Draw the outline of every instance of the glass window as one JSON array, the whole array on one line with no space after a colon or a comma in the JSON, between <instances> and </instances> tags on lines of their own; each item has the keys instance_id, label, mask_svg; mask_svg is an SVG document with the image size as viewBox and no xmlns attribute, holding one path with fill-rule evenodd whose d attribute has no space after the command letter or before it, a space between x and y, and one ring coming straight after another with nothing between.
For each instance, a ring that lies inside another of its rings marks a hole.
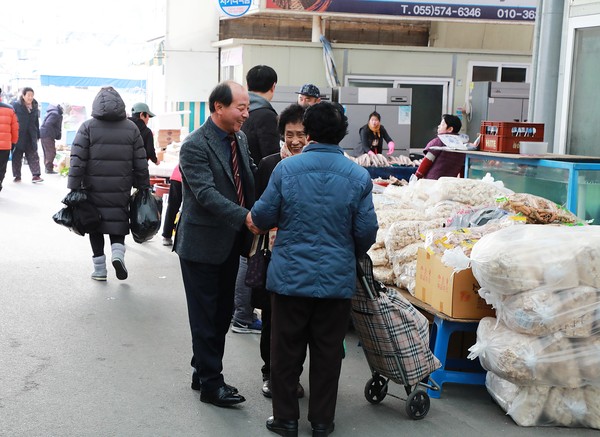
<instances>
[{"instance_id":1,"label":"glass window","mask_svg":"<svg viewBox=\"0 0 600 437\"><path fill-rule=\"evenodd\" d=\"M522 83L526 82L526 75L527 71L526 68L508 67L503 67L501 71L501 82L518 82Z\"/></svg>"},{"instance_id":2,"label":"glass window","mask_svg":"<svg viewBox=\"0 0 600 437\"><path fill-rule=\"evenodd\" d=\"M497 81L498 73L498 67L493 66L473 66L472 75L472 82L487 81L493 81L493 82Z\"/></svg>"},{"instance_id":3,"label":"glass window","mask_svg":"<svg viewBox=\"0 0 600 437\"><path fill-rule=\"evenodd\" d=\"M598 85L598 72L600 68L600 27L590 27L575 30L575 38L568 122L568 132L567 147L568 153L576 155L600 156L600 143L598 139L598 126L600 122L600 101L596 92Z\"/></svg>"}]
</instances>

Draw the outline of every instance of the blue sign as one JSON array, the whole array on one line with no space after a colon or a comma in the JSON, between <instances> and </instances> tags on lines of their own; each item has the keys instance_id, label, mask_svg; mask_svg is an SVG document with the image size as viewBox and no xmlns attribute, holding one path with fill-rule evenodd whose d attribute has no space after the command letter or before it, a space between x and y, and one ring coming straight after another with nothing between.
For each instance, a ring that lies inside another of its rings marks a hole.
<instances>
[{"instance_id":1,"label":"blue sign","mask_svg":"<svg viewBox=\"0 0 600 437\"><path fill-rule=\"evenodd\" d=\"M218 0L220 9L227 15L231 17L240 17L247 13L252 5L252 0Z\"/></svg>"}]
</instances>

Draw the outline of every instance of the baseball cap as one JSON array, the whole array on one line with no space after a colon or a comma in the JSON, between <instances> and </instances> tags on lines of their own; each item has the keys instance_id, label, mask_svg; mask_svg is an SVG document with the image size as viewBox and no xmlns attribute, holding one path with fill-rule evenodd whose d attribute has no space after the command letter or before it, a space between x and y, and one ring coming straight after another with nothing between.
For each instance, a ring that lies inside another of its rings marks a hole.
<instances>
[{"instance_id":1,"label":"baseball cap","mask_svg":"<svg viewBox=\"0 0 600 437\"><path fill-rule=\"evenodd\" d=\"M146 103L140 102L133 104L132 111L132 113L140 113L144 112L148 114L150 118L155 116L155 114L150 111L149 107Z\"/></svg>"},{"instance_id":2,"label":"baseball cap","mask_svg":"<svg viewBox=\"0 0 600 437\"><path fill-rule=\"evenodd\" d=\"M299 92L295 93L311 97L319 98L321 94L319 88L312 84L304 84L301 88Z\"/></svg>"}]
</instances>

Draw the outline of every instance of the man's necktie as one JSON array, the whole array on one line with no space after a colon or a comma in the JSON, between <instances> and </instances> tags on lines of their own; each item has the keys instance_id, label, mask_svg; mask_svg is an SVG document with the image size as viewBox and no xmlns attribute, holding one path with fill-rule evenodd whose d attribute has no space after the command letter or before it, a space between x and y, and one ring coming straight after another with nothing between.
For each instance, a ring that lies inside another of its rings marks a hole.
<instances>
[{"instance_id":1,"label":"man's necktie","mask_svg":"<svg viewBox=\"0 0 600 437\"><path fill-rule=\"evenodd\" d=\"M231 147L232 169L234 182L237 194L238 202L240 206L245 206L244 198L239 167L239 163L237 149L237 145L235 136L231 135L227 137L231 140Z\"/></svg>"}]
</instances>

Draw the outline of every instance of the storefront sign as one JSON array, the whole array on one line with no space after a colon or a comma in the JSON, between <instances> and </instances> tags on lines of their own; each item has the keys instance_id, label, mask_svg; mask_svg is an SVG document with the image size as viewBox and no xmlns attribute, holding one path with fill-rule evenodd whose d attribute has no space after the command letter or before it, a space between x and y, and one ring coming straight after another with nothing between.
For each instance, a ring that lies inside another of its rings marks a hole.
<instances>
[{"instance_id":1,"label":"storefront sign","mask_svg":"<svg viewBox=\"0 0 600 437\"><path fill-rule=\"evenodd\" d=\"M537 0L460 0L456 2L430 0L426 1L376 0L266 0L266 9L282 9L297 12L329 12L367 14L388 15L419 19L428 18L432 19L491 20L517 22L535 22Z\"/></svg>"},{"instance_id":2,"label":"storefront sign","mask_svg":"<svg viewBox=\"0 0 600 437\"><path fill-rule=\"evenodd\" d=\"M232 17L239 17L245 15L250 9L253 3L253 0L218 0L219 7L222 12L226 15Z\"/></svg>"}]
</instances>

